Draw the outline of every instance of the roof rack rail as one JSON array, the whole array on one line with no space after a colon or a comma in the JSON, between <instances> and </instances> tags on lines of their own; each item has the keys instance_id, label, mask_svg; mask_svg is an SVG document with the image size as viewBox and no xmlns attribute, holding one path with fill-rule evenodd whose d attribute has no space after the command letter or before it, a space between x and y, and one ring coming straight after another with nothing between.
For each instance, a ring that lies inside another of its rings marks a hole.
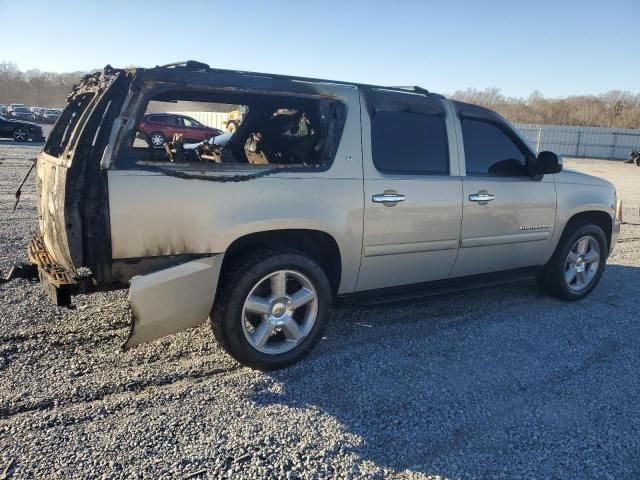
<instances>
[{"instance_id":1,"label":"roof rack rail","mask_svg":"<svg viewBox=\"0 0 640 480\"><path fill-rule=\"evenodd\" d=\"M209 65L204 63L192 60L185 61L175 62L155 67L158 68L170 68L183 67L191 71L205 71L210 69Z\"/></svg>"},{"instance_id":2,"label":"roof rack rail","mask_svg":"<svg viewBox=\"0 0 640 480\"><path fill-rule=\"evenodd\" d=\"M389 88L391 88L410 91L416 93L420 94L429 95L430 93L428 90L418 86L393 86Z\"/></svg>"}]
</instances>

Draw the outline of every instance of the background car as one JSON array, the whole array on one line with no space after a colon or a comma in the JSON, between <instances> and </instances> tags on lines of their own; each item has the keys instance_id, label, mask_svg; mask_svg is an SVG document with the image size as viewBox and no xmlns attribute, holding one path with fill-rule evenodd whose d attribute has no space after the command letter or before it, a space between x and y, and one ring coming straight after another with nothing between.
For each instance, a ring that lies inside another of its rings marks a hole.
<instances>
[{"instance_id":1,"label":"background car","mask_svg":"<svg viewBox=\"0 0 640 480\"><path fill-rule=\"evenodd\" d=\"M42 114L42 121L45 123L50 123L52 124L56 122L61 115L62 111L59 109L44 109L44 111Z\"/></svg>"},{"instance_id":2,"label":"background car","mask_svg":"<svg viewBox=\"0 0 640 480\"><path fill-rule=\"evenodd\" d=\"M35 116L26 106L22 105L12 104L7 110L7 114L9 118L25 120L29 120L31 121L35 120Z\"/></svg>"},{"instance_id":3,"label":"background car","mask_svg":"<svg viewBox=\"0 0 640 480\"><path fill-rule=\"evenodd\" d=\"M41 107L39 108L34 111L36 121L43 121L43 115L46 109L47 108Z\"/></svg>"},{"instance_id":4,"label":"background car","mask_svg":"<svg viewBox=\"0 0 640 480\"><path fill-rule=\"evenodd\" d=\"M161 147L177 133L182 135L185 142L196 142L223 134L221 130L205 126L193 118L184 115L165 113L155 113L145 115L138 128L139 133L147 137L151 145L157 148Z\"/></svg>"},{"instance_id":5,"label":"background car","mask_svg":"<svg viewBox=\"0 0 640 480\"><path fill-rule=\"evenodd\" d=\"M24 142L28 140L39 142L45 141L42 129L39 125L29 122L20 120L8 119L0 115L0 138L11 138L18 142Z\"/></svg>"}]
</instances>

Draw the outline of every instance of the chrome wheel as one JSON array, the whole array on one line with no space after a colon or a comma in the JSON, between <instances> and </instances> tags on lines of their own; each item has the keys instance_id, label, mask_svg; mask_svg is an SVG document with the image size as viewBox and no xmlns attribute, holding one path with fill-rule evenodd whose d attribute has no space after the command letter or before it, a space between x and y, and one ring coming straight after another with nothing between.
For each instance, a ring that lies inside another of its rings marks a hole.
<instances>
[{"instance_id":1,"label":"chrome wheel","mask_svg":"<svg viewBox=\"0 0 640 480\"><path fill-rule=\"evenodd\" d=\"M28 133L26 129L21 127L14 130L13 135L14 140L21 142L26 141L28 138Z\"/></svg>"},{"instance_id":2,"label":"chrome wheel","mask_svg":"<svg viewBox=\"0 0 640 480\"><path fill-rule=\"evenodd\" d=\"M291 350L301 343L310 332L316 322L318 311L318 296L316 290L310 280L300 272L289 270L281 270L270 274L258 281L251 290L244 303L242 310L242 327L245 338L254 349L265 354L280 354Z\"/></svg>"},{"instance_id":3,"label":"chrome wheel","mask_svg":"<svg viewBox=\"0 0 640 480\"><path fill-rule=\"evenodd\" d=\"M165 144L165 140L164 136L158 133L151 135L151 142L154 147L161 147Z\"/></svg>"},{"instance_id":4,"label":"chrome wheel","mask_svg":"<svg viewBox=\"0 0 640 480\"><path fill-rule=\"evenodd\" d=\"M598 242L594 237L587 235L576 241L570 250L565 263L565 281L569 289L574 292L580 292L589 286L592 282L597 274L601 258L600 248Z\"/></svg>"}]
</instances>

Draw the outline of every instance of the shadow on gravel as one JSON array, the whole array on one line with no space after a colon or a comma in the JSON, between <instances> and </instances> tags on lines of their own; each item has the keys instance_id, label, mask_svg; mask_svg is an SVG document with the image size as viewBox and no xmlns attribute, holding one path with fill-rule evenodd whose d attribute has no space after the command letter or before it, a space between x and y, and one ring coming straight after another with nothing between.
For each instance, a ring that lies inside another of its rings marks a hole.
<instances>
[{"instance_id":1,"label":"shadow on gravel","mask_svg":"<svg viewBox=\"0 0 640 480\"><path fill-rule=\"evenodd\" d=\"M616 476L629 479L640 472L638 429L640 425L640 381L637 374L640 368L640 325L638 321L637 286L640 281L640 268L610 264L601 284L586 300L574 303L560 301L540 294L530 282L358 311L335 311L328 341L322 343L317 353L297 366L270 374L267 381L272 386L255 393L252 398L259 405L279 404L292 408L311 408L338 420L346 432L360 438L359 446L345 447L362 459L399 472L405 470L450 478L549 478L594 478Z\"/></svg>"},{"instance_id":2,"label":"shadow on gravel","mask_svg":"<svg viewBox=\"0 0 640 480\"><path fill-rule=\"evenodd\" d=\"M23 142L19 142L12 140L0 140L0 146L11 146L32 147L36 147L40 148L44 146L46 142L35 142L31 141Z\"/></svg>"}]
</instances>

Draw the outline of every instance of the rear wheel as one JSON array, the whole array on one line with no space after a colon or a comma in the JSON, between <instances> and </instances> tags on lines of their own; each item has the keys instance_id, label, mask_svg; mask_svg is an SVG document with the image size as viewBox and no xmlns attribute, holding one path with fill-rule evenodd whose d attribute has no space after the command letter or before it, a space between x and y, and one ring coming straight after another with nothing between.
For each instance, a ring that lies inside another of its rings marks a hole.
<instances>
[{"instance_id":1,"label":"rear wheel","mask_svg":"<svg viewBox=\"0 0 640 480\"><path fill-rule=\"evenodd\" d=\"M315 261L298 251L289 249L271 249L253 252L233 262L225 268L211 316L211 325L215 336L225 350L243 364L261 370L270 370L285 367L304 357L319 341L327 325L331 298L331 290L325 274Z\"/></svg>"},{"instance_id":2,"label":"rear wheel","mask_svg":"<svg viewBox=\"0 0 640 480\"><path fill-rule=\"evenodd\" d=\"M29 137L27 129L23 127L18 127L13 131L12 135L14 140L18 142L23 142L27 141Z\"/></svg>"},{"instance_id":3,"label":"rear wheel","mask_svg":"<svg viewBox=\"0 0 640 480\"><path fill-rule=\"evenodd\" d=\"M605 234L601 228L592 224L581 224L574 228L572 233L563 236L560 243L551 259L538 279L539 285L545 290L557 297L571 301L582 299L592 291L598 283L604 271L607 255L607 242Z\"/></svg>"}]
</instances>

